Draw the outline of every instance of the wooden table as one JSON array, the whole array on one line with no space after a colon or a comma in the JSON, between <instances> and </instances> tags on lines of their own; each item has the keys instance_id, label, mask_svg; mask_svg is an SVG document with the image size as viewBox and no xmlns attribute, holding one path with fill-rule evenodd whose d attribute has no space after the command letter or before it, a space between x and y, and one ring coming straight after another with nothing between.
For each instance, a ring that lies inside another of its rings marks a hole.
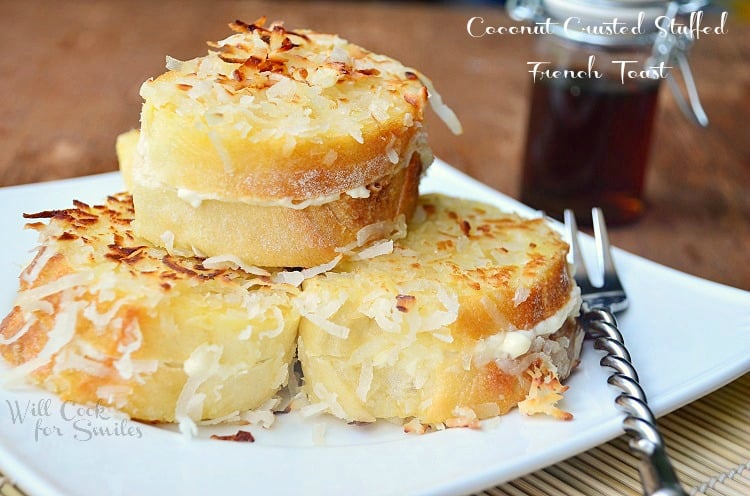
<instances>
[{"instance_id":1,"label":"wooden table","mask_svg":"<svg viewBox=\"0 0 750 496\"><path fill-rule=\"evenodd\" d=\"M481 15L489 25L510 25L502 9L485 7L447 7L424 4L281 2L178 2L173 0L161 2L0 2L0 43L4 50L0 72L0 187L115 170L114 140L118 133L137 126L141 101L137 90L144 79L163 72L165 53L184 60L205 53L205 41L227 36L226 23L238 17L249 21L265 14L271 19L284 19L288 26L335 32L375 51L389 54L431 76L440 92L461 118L466 133L456 138L432 115L427 118L435 155L506 194L517 196L530 86L526 65L531 55L531 37L523 36L471 38L465 31L468 18ZM612 231L613 243L627 250L691 274L750 290L750 134L747 122L750 117L750 26L729 18L729 34L703 37L694 47L691 58L703 102L712 123L708 129L698 129L683 117L668 91L662 92L655 141L647 184L648 214L635 224Z\"/></svg>"}]
</instances>

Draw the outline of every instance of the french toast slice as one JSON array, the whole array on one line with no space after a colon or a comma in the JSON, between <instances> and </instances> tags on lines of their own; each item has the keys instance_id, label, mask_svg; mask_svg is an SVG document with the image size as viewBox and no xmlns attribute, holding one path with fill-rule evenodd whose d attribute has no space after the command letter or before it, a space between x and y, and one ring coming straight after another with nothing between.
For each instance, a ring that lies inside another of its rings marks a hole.
<instances>
[{"instance_id":1,"label":"french toast slice","mask_svg":"<svg viewBox=\"0 0 750 496\"><path fill-rule=\"evenodd\" d=\"M569 273L566 257L568 246L541 218L531 220L501 212L490 205L438 195L422 196L406 238L393 242L392 253L361 261L345 260L333 271L307 281L295 303L302 316L297 353L304 373L304 390L313 401L325 404L325 410L348 421L370 422L380 418L416 419L419 424L464 425L480 419L502 414L518 404L525 413L544 412L563 419L570 416L554 406L564 388L560 383L577 363L583 334L575 320L580 304L580 292Z\"/></svg>"},{"instance_id":2,"label":"french toast slice","mask_svg":"<svg viewBox=\"0 0 750 496\"><path fill-rule=\"evenodd\" d=\"M416 72L389 57L373 53L335 35L305 30L290 30L279 24L266 25L263 19L251 24L231 22L232 35L216 43L209 42L208 54L183 62L168 58L167 72L143 83L140 93L144 100L139 148L148 177L174 187L236 199L266 201L286 199L300 201L341 193L376 182L405 166L415 151L428 154L422 123L429 92Z\"/></svg>"},{"instance_id":3,"label":"french toast slice","mask_svg":"<svg viewBox=\"0 0 750 496\"><path fill-rule=\"evenodd\" d=\"M1 376L4 382L27 379L59 395L61 399L87 404L99 403L117 408L133 418L148 421L192 423L204 420L235 417L243 412L260 407L287 383L289 366L294 353L299 317L291 301L299 288L286 284L274 284L266 270L245 267L249 272L236 269L237 262L225 259L205 259L174 251L169 238L164 241L169 249L157 248L132 233L133 205L129 194L110 196L103 205L90 206L77 201L74 208L30 214L30 227L40 232L40 245L33 261L20 275L21 289L11 312L0 325L0 353L13 368Z\"/></svg>"},{"instance_id":4,"label":"french toast slice","mask_svg":"<svg viewBox=\"0 0 750 496\"><path fill-rule=\"evenodd\" d=\"M136 212L135 232L159 246L161 233L171 225L179 244L201 246L208 256L231 253L251 265L309 267L328 262L335 256L334 249L351 243L359 230L373 223L411 216L418 194L419 177L433 161L422 122L428 98L458 133L461 126L423 75L391 58L371 52L337 36L305 30L289 30L279 23L266 26L263 18L253 24L232 22L233 35L213 44L208 54L185 62L168 58L167 72L142 84L141 95L144 100L135 159L125 152L119 154L134 197ZM215 228L230 219L231 229ZM197 223L207 228L191 229Z\"/></svg>"}]
</instances>

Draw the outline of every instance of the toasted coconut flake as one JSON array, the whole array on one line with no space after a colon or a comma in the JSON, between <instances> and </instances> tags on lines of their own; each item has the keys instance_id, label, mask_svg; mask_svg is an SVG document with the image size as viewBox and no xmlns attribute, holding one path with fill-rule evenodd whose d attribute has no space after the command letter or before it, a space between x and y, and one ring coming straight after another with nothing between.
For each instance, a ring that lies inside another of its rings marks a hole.
<instances>
[{"instance_id":1,"label":"toasted coconut flake","mask_svg":"<svg viewBox=\"0 0 750 496\"><path fill-rule=\"evenodd\" d=\"M235 434L229 435L218 435L214 434L209 438L216 440L253 443L255 440L251 432L243 430L238 430Z\"/></svg>"},{"instance_id":2,"label":"toasted coconut flake","mask_svg":"<svg viewBox=\"0 0 750 496\"><path fill-rule=\"evenodd\" d=\"M175 237L172 231L167 230L159 237L164 244L164 246L168 253L174 253L174 243Z\"/></svg>"},{"instance_id":3,"label":"toasted coconut flake","mask_svg":"<svg viewBox=\"0 0 750 496\"><path fill-rule=\"evenodd\" d=\"M210 269L219 269L226 268L239 269L251 275L263 276L267 277L271 275L267 270L258 267L245 264L240 258L230 254L226 254L222 255L218 255L205 259L202 263L203 267Z\"/></svg>"},{"instance_id":4,"label":"toasted coconut flake","mask_svg":"<svg viewBox=\"0 0 750 496\"><path fill-rule=\"evenodd\" d=\"M531 293L530 288L523 286L519 286L516 290L514 295L513 302L516 307L527 300Z\"/></svg>"},{"instance_id":5,"label":"toasted coconut flake","mask_svg":"<svg viewBox=\"0 0 750 496\"><path fill-rule=\"evenodd\" d=\"M90 272L80 272L66 275L59 278L46 284L22 291L16 300L16 304L24 309L30 308L29 305L36 306L38 301L51 295L62 292L69 289L86 285L94 279L94 274Z\"/></svg>"},{"instance_id":6,"label":"toasted coconut flake","mask_svg":"<svg viewBox=\"0 0 750 496\"><path fill-rule=\"evenodd\" d=\"M417 76L396 60L370 52L334 35L304 30L293 31L276 22L268 26L236 20L230 24L233 34L217 42L210 42L208 55L183 62L168 56L166 64L172 76L147 81L141 89L141 96L156 107L173 104L202 120L207 107L218 100L226 111L210 128L233 127L238 120L250 123L247 140L258 142L273 136L314 137L323 132L349 137L363 144L371 128L397 119L409 127L420 125L424 108L429 100L439 115L449 122L452 130L460 127L453 113L444 105L428 79ZM233 168L218 134L209 137L230 172ZM256 96L256 106L234 105L247 96ZM294 101L296 110L290 113L288 108L276 105L280 101ZM387 156L394 164L398 162L398 153L390 148Z\"/></svg>"},{"instance_id":7,"label":"toasted coconut flake","mask_svg":"<svg viewBox=\"0 0 750 496\"><path fill-rule=\"evenodd\" d=\"M354 260L365 260L392 253L394 246L393 240L386 240L375 244L356 253L353 257Z\"/></svg>"},{"instance_id":8,"label":"toasted coconut flake","mask_svg":"<svg viewBox=\"0 0 750 496\"><path fill-rule=\"evenodd\" d=\"M313 392L324 406L324 409L332 413L339 418L346 418L346 413L343 409L338 401L338 394L331 392L321 383L316 383L313 387Z\"/></svg>"},{"instance_id":9,"label":"toasted coconut flake","mask_svg":"<svg viewBox=\"0 0 750 496\"><path fill-rule=\"evenodd\" d=\"M302 406L299 410L302 417L309 417L321 414L327 409L327 404L320 402L316 403L313 403Z\"/></svg>"},{"instance_id":10,"label":"toasted coconut flake","mask_svg":"<svg viewBox=\"0 0 750 496\"><path fill-rule=\"evenodd\" d=\"M342 259L342 255L338 255L332 260L326 263L313 267L299 271L282 271L276 274L273 279L274 283L289 284L293 286L300 286L304 280L309 279L318 275L332 270Z\"/></svg>"},{"instance_id":11,"label":"toasted coconut flake","mask_svg":"<svg viewBox=\"0 0 750 496\"><path fill-rule=\"evenodd\" d=\"M222 424L239 423L241 422L239 411L233 411L226 415L212 419L198 421L197 424L201 426L209 426Z\"/></svg>"},{"instance_id":12,"label":"toasted coconut flake","mask_svg":"<svg viewBox=\"0 0 750 496\"><path fill-rule=\"evenodd\" d=\"M416 301L416 297L412 295L404 295L400 294L396 296L397 304L396 309L401 312L405 313L410 311L414 306Z\"/></svg>"},{"instance_id":13,"label":"toasted coconut flake","mask_svg":"<svg viewBox=\"0 0 750 496\"><path fill-rule=\"evenodd\" d=\"M362 401L366 401L368 393L370 389L373 377L373 365L371 361L368 360L363 362L361 366L359 379L357 388L356 393L358 398Z\"/></svg>"},{"instance_id":14,"label":"toasted coconut flake","mask_svg":"<svg viewBox=\"0 0 750 496\"><path fill-rule=\"evenodd\" d=\"M425 424L423 424L416 418L412 418L411 420L404 424L404 432L409 434L413 434L422 435L426 433L428 428Z\"/></svg>"},{"instance_id":15,"label":"toasted coconut flake","mask_svg":"<svg viewBox=\"0 0 750 496\"><path fill-rule=\"evenodd\" d=\"M33 262L21 275L21 280L30 285L34 283L42 270L50 259L55 253L55 251L47 247L41 246Z\"/></svg>"},{"instance_id":16,"label":"toasted coconut flake","mask_svg":"<svg viewBox=\"0 0 750 496\"><path fill-rule=\"evenodd\" d=\"M22 327L13 335L8 338L4 338L0 334L0 346L6 346L11 344L15 342L21 338L31 329L33 325L37 323L37 319L31 313L29 317L26 321Z\"/></svg>"},{"instance_id":17,"label":"toasted coconut flake","mask_svg":"<svg viewBox=\"0 0 750 496\"><path fill-rule=\"evenodd\" d=\"M454 417L446 420L444 425L448 428L464 427L474 429L478 429L480 426L479 420L474 410L470 408L462 407L457 407L452 413Z\"/></svg>"},{"instance_id":18,"label":"toasted coconut flake","mask_svg":"<svg viewBox=\"0 0 750 496\"><path fill-rule=\"evenodd\" d=\"M307 314L302 314L314 324L333 336L343 339L347 339L350 332L350 328L345 326L340 325L330 321L315 314L309 313Z\"/></svg>"},{"instance_id":19,"label":"toasted coconut flake","mask_svg":"<svg viewBox=\"0 0 750 496\"><path fill-rule=\"evenodd\" d=\"M400 239L406 236L406 225L405 216L402 214L392 221L381 221L366 226L362 228L357 232L355 241L346 246L334 249L337 252L351 255L355 255L355 250L364 246L372 241L385 239L396 240Z\"/></svg>"},{"instance_id":20,"label":"toasted coconut flake","mask_svg":"<svg viewBox=\"0 0 750 496\"><path fill-rule=\"evenodd\" d=\"M268 400L255 410L251 410L240 414L242 420L254 425L258 425L266 429L272 426L275 420L274 409L280 404L281 399L277 397L274 397Z\"/></svg>"},{"instance_id":21,"label":"toasted coconut flake","mask_svg":"<svg viewBox=\"0 0 750 496\"><path fill-rule=\"evenodd\" d=\"M463 133L462 125L453 110L444 103L440 95L435 88L431 80L421 73L412 69L417 75L428 91L428 96L431 106L435 112L454 134L459 135Z\"/></svg>"},{"instance_id":22,"label":"toasted coconut flake","mask_svg":"<svg viewBox=\"0 0 750 496\"><path fill-rule=\"evenodd\" d=\"M542 363L538 361L530 367L527 372L532 378L531 386L527 398L518 404L519 411L525 415L533 415L539 413L545 414L559 420L572 420L574 416L570 413L560 409L555 405L563 398L562 393L566 391L568 387L561 384L556 374Z\"/></svg>"},{"instance_id":23,"label":"toasted coconut flake","mask_svg":"<svg viewBox=\"0 0 750 496\"><path fill-rule=\"evenodd\" d=\"M196 422L202 418L204 394L198 392L199 387L207 380L217 372L220 367L219 363L223 350L221 346L204 343L194 350L182 366L188 378L180 393L176 403L175 418L179 423L180 431L187 437L197 436L197 427Z\"/></svg>"},{"instance_id":24,"label":"toasted coconut flake","mask_svg":"<svg viewBox=\"0 0 750 496\"><path fill-rule=\"evenodd\" d=\"M166 69L170 71L179 71L182 69L184 62L172 57L168 55L166 57Z\"/></svg>"},{"instance_id":25,"label":"toasted coconut flake","mask_svg":"<svg viewBox=\"0 0 750 496\"><path fill-rule=\"evenodd\" d=\"M143 341L143 337L137 320L133 320L123 331L124 334L130 337L130 342L126 344L122 343L118 344L118 350L121 354L120 358L113 363L114 367L122 378L127 380L133 377L135 373L135 365L134 361L131 357L132 353L140 349ZM158 361L156 365L158 368Z\"/></svg>"}]
</instances>

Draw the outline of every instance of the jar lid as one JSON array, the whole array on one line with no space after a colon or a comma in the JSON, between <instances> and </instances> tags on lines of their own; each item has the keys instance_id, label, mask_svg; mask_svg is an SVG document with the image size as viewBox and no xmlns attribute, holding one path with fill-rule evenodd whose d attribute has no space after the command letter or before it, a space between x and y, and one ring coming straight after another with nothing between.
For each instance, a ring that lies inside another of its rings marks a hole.
<instances>
[{"instance_id":1,"label":"jar lid","mask_svg":"<svg viewBox=\"0 0 750 496\"><path fill-rule=\"evenodd\" d=\"M551 33L561 37L584 43L614 47L652 44L658 31L658 25L664 18L692 11L706 4L709 0L507 0L506 8L513 19L543 23L549 20Z\"/></svg>"},{"instance_id":2,"label":"jar lid","mask_svg":"<svg viewBox=\"0 0 750 496\"><path fill-rule=\"evenodd\" d=\"M693 12L709 3L710 0L507 0L506 9L514 20L548 24L549 31L554 35L574 41L617 49L637 46L652 45L652 54L648 61L651 66L662 65L670 69L674 66L681 73L687 94L685 98L671 70L667 74L667 80L680 108L686 116L703 127L708 126L708 119L702 107L687 57L688 50L693 41L692 37L685 33L677 34L668 32L663 28L678 15Z\"/></svg>"},{"instance_id":3,"label":"jar lid","mask_svg":"<svg viewBox=\"0 0 750 496\"><path fill-rule=\"evenodd\" d=\"M559 22L568 22L568 30L584 30L593 34L600 32L606 34L609 29L615 31L622 28L633 36L633 28L638 28L642 35L656 30L655 20L666 12L668 1L664 0L542 0L542 8L547 12L548 16Z\"/></svg>"},{"instance_id":4,"label":"jar lid","mask_svg":"<svg viewBox=\"0 0 750 496\"><path fill-rule=\"evenodd\" d=\"M668 0L541 0L541 6L546 16L557 22L553 32L559 36L587 43L606 46L627 46L649 44L653 42L653 36L657 29L655 21L667 11Z\"/></svg>"}]
</instances>

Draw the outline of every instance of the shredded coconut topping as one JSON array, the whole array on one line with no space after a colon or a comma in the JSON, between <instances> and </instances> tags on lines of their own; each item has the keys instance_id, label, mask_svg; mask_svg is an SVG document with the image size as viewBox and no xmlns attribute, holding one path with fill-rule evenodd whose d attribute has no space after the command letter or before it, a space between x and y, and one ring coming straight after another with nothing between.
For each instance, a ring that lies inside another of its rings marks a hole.
<instances>
[{"instance_id":1,"label":"shredded coconut topping","mask_svg":"<svg viewBox=\"0 0 750 496\"><path fill-rule=\"evenodd\" d=\"M146 81L141 88L141 96L157 107L169 104L200 117L198 122L213 130L209 137L222 159L228 158L220 137L220 129L241 129L246 139L254 142L283 139L288 153L293 150L297 138L305 139L323 133L350 137L357 142L364 143L364 133L389 120L410 126L419 121L428 96L434 110L454 132L460 132L460 125L452 111L445 106L429 79L391 58L370 52L335 35L303 30L291 31L278 22L267 26L264 17L250 24L238 20L229 25L235 34L217 42L209 42L209 55L185 61L166 57L167 76ZM397 164L399 157L395 153L388 153L390 161ZM231 161L225 160L225 166L231 170Z\"/></svg>"},{"instance_id":2,"label":"shredded coconut topping","mask_svg":"<svg viewBox=\"0 0 750 496\"><path fill-rule=\"evenodd\" d=\"M198 393L198 388L219 370L219 363L222 353L222 346L203 344L194 350L182 366L188 378L178 398L175 410L175 417L179 423L180 430L185 436L190 437L197 435L197 429L196 422L202 420L203 403L206 396L205 393Z\"/></svg>"},{"instance_id":3,"label":"shredded coconut topping","mask_svg":"<svg viewBox=\"0 0 750 496\"><path fill-rule=\"evenodd\" d=\"M202 263L203 267L210 269L219 269L228 267L234 269L238 268L249 274L261 276L269 276L271 275L267 270L253 266L248 265L242 262L238 257L228 254L223 255L219 255L207 258Z\"/></svg>"}]
</instances>

